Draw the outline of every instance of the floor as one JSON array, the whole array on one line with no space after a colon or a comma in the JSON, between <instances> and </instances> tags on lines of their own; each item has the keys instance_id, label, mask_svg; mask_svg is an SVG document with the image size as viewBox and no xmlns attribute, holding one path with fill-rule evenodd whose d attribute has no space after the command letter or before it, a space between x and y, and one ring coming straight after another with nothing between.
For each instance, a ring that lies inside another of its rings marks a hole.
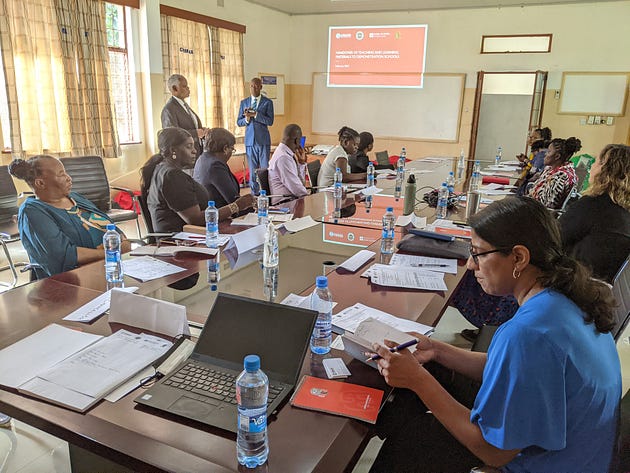
<instances>
[{"instance_id":1,"label":"floor","mask_svg":"<svg viewBox=\"0 0 630 473\"><path fill-rule=\"evenodd\" d=\"M71 471L67 443L46 433L14 419L8 428L0 428L0 473L65 473ZM473 328L455 309L449 308L444 315L437 327L434 337L458 346L469 347L469 343L458 334L463 328ZM623 386L624 394L630 387L630 327L628 327L617 344L622 366ZM383 442L377 438L373 438L370 442L352 473L367 473ZM9 245L11 255L14 261L27 261L27 256L20 243L16 242ZM124 230L131 238L136 236L135 224L122 224ZM0 281L10 281L9 271L0 272ZM29 278L27 274L20 274L19 284L26 284ZM0 254L0 267L6 264L6 256ZM0 285L0 292L7 290Z\"/></svg>"}]
</instances>

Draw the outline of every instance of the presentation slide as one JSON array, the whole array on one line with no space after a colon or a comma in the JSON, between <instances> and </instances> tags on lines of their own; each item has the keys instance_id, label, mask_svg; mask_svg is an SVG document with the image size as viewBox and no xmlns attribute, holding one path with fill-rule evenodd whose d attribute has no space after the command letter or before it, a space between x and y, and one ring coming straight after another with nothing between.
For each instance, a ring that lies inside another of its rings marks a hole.
<instances>
[{"instance_id":1,"label":"presentation slide","mask_svg":"<svg viewBox=\"0 0 630 473\"><path fill-rule=\"evenodd\" d=\"M427 25L401 25L397 26L373 26L329 27L328 74L327 87L380 87L403 88L422 88L426 49Z\"/></svg>"}]
</instances>

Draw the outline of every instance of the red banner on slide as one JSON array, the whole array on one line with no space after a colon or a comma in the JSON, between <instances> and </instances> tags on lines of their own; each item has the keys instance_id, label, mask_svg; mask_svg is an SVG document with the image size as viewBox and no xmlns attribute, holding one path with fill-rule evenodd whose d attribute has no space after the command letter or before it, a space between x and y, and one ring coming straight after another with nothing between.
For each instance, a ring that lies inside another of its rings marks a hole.
<instances>
[{"instance_id":1,"label":"red banner on slide","mask_svg":"<svg viewBox=\"0 0 630 473\"><path fill-rule=\"evenodd\" d=\"M329 27L328 86L353 87L422 87L425 60L427 25L405 25L401 26L355 27Z\"/></svg>"}]
</instances>

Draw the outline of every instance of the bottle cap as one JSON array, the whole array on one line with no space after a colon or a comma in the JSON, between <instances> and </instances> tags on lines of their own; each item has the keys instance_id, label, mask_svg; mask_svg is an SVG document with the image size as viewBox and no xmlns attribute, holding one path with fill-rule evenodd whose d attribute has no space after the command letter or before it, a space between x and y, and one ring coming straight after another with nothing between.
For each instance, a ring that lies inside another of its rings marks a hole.
<instances>
[{"instance_id":1,"label":"bottle cap","mask_svg":"<svg viewBox=\"0 0 630 473\"><path fill-rule=\"evenodd\" d=\"M337 166L336 171L340 171L340 168L338 167Z\"/></svg>"},{"instance_id":2,"label":"bottle cap","mask_svg":"<svg viewBox=\"0 0 630 473\"><path fill-rule=\"evenodd\" d=\"M216 291L218 288L216 284L212 284L210 287L211 291Z\"/></svg>"},{"instance_id":3,"label":"bottle cap","mask_svg":"<svg viewBox=\"0 0 630 473\"><path fill-rule=\"evenodd\" d=\"M449 175L454 175L454 173L455 172L451 171L450 170Z\"/></svg>"},{"instance_id":4,"label":"bottle cap","mask_svg":"<svg viewBox=\"0 0 630 473\"><path fill-rule=\"evenodd\" d=\"M109 231L115 231L116 229L116 228L115 224L110 224L112 223L108 224L107 223L106 230Z\"/></svg>"},{"instance_id":5,"label":"bottle cap","mask_svg":"<svg viewBox=\"0 0 630 473\"><path fill-rule=\"evenodd\" d=\"M393 207L387 207L386 210L386 212L393 212Z\"/></svg>"},{"instance_id":6,"label":"bottle cap","mask_svg":"<svg viewBox=\"0 0 630 473\"><path fill-rule=\"evenodd\" d=\"M244 359L244 369L249 372L254 372L259 370L260 368L260 359L258 355L247 355Z\"/></svg>"},{"instance_id":7,"label":"bottle cap","mask_svg":"<svg viewBox=\"0 0 630 473\"><path fill-rule=\"evenodd\" d=\"M316 279L316 287L319 288L327 288L328 286L328 280L326 276L318 276Z\"/></svg>"},{"instance_id":8,"label":"bottle cap","mask_svg":"<svg viewBox=\"0 0 630 473\"><path fill-rule=\"evenodd\" d=\"M444 183L443 181L442 186L447 187L447 183L445 181Z\"/></svg>"},{"instance_id":9,"label":"bottle cap","mask_svg":"<svg viewBox=\"0 0 630 473\"><path fill-rule=\"evenodd\" d=\"M260 196L266 196L266 191L264 190L260 190Z\"/></svg>"},{"instance_id":10,"label":"bottle cap","mask_svg":"<svg viewBox=\"0 0 630 473\"><path fill-rule=\"evenodd\" d=\"M215 201L211 200L209 200L208 203L208 207L214 207L215 205Z\"/></svg>"}]
</instances>

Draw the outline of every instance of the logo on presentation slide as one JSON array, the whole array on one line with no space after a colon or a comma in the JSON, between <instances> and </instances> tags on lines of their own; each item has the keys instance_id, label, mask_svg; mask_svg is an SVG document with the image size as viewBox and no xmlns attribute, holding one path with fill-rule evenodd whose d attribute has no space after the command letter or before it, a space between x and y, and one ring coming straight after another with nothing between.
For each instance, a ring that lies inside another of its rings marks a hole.
<instances>
[{"instance_id":1,"label":"logo on presentation slide","mask_svg":"<svg viewBox=\"0 0 630 473\"><path fill-rule=\"evenodd\" d=\"M349 232L347 236L348 241L350 241L351 242L355 240L355 235L353 233Z\"/></svg>"},{"instance_id":2,"label":"logo on presentation slide","mask_svg":"<svg viewBox=\"0 0 630 473\"><path fill-rule=\"evenodd\" d=\"M357 31L355 35L355 37L357 40L361 40L364 39L364 35L363 31Z\"/></svg>"},{"instance_id":3,"label":"logo on presentation slide","mask_svg":"<svg viewBox=\"0 0 630 473\"><path fill-rule=\"evenodd\" d=\"M335 37L338 39L351 38L352 35L349 33L336 33Z\"/></svg>"}]
</instances>

